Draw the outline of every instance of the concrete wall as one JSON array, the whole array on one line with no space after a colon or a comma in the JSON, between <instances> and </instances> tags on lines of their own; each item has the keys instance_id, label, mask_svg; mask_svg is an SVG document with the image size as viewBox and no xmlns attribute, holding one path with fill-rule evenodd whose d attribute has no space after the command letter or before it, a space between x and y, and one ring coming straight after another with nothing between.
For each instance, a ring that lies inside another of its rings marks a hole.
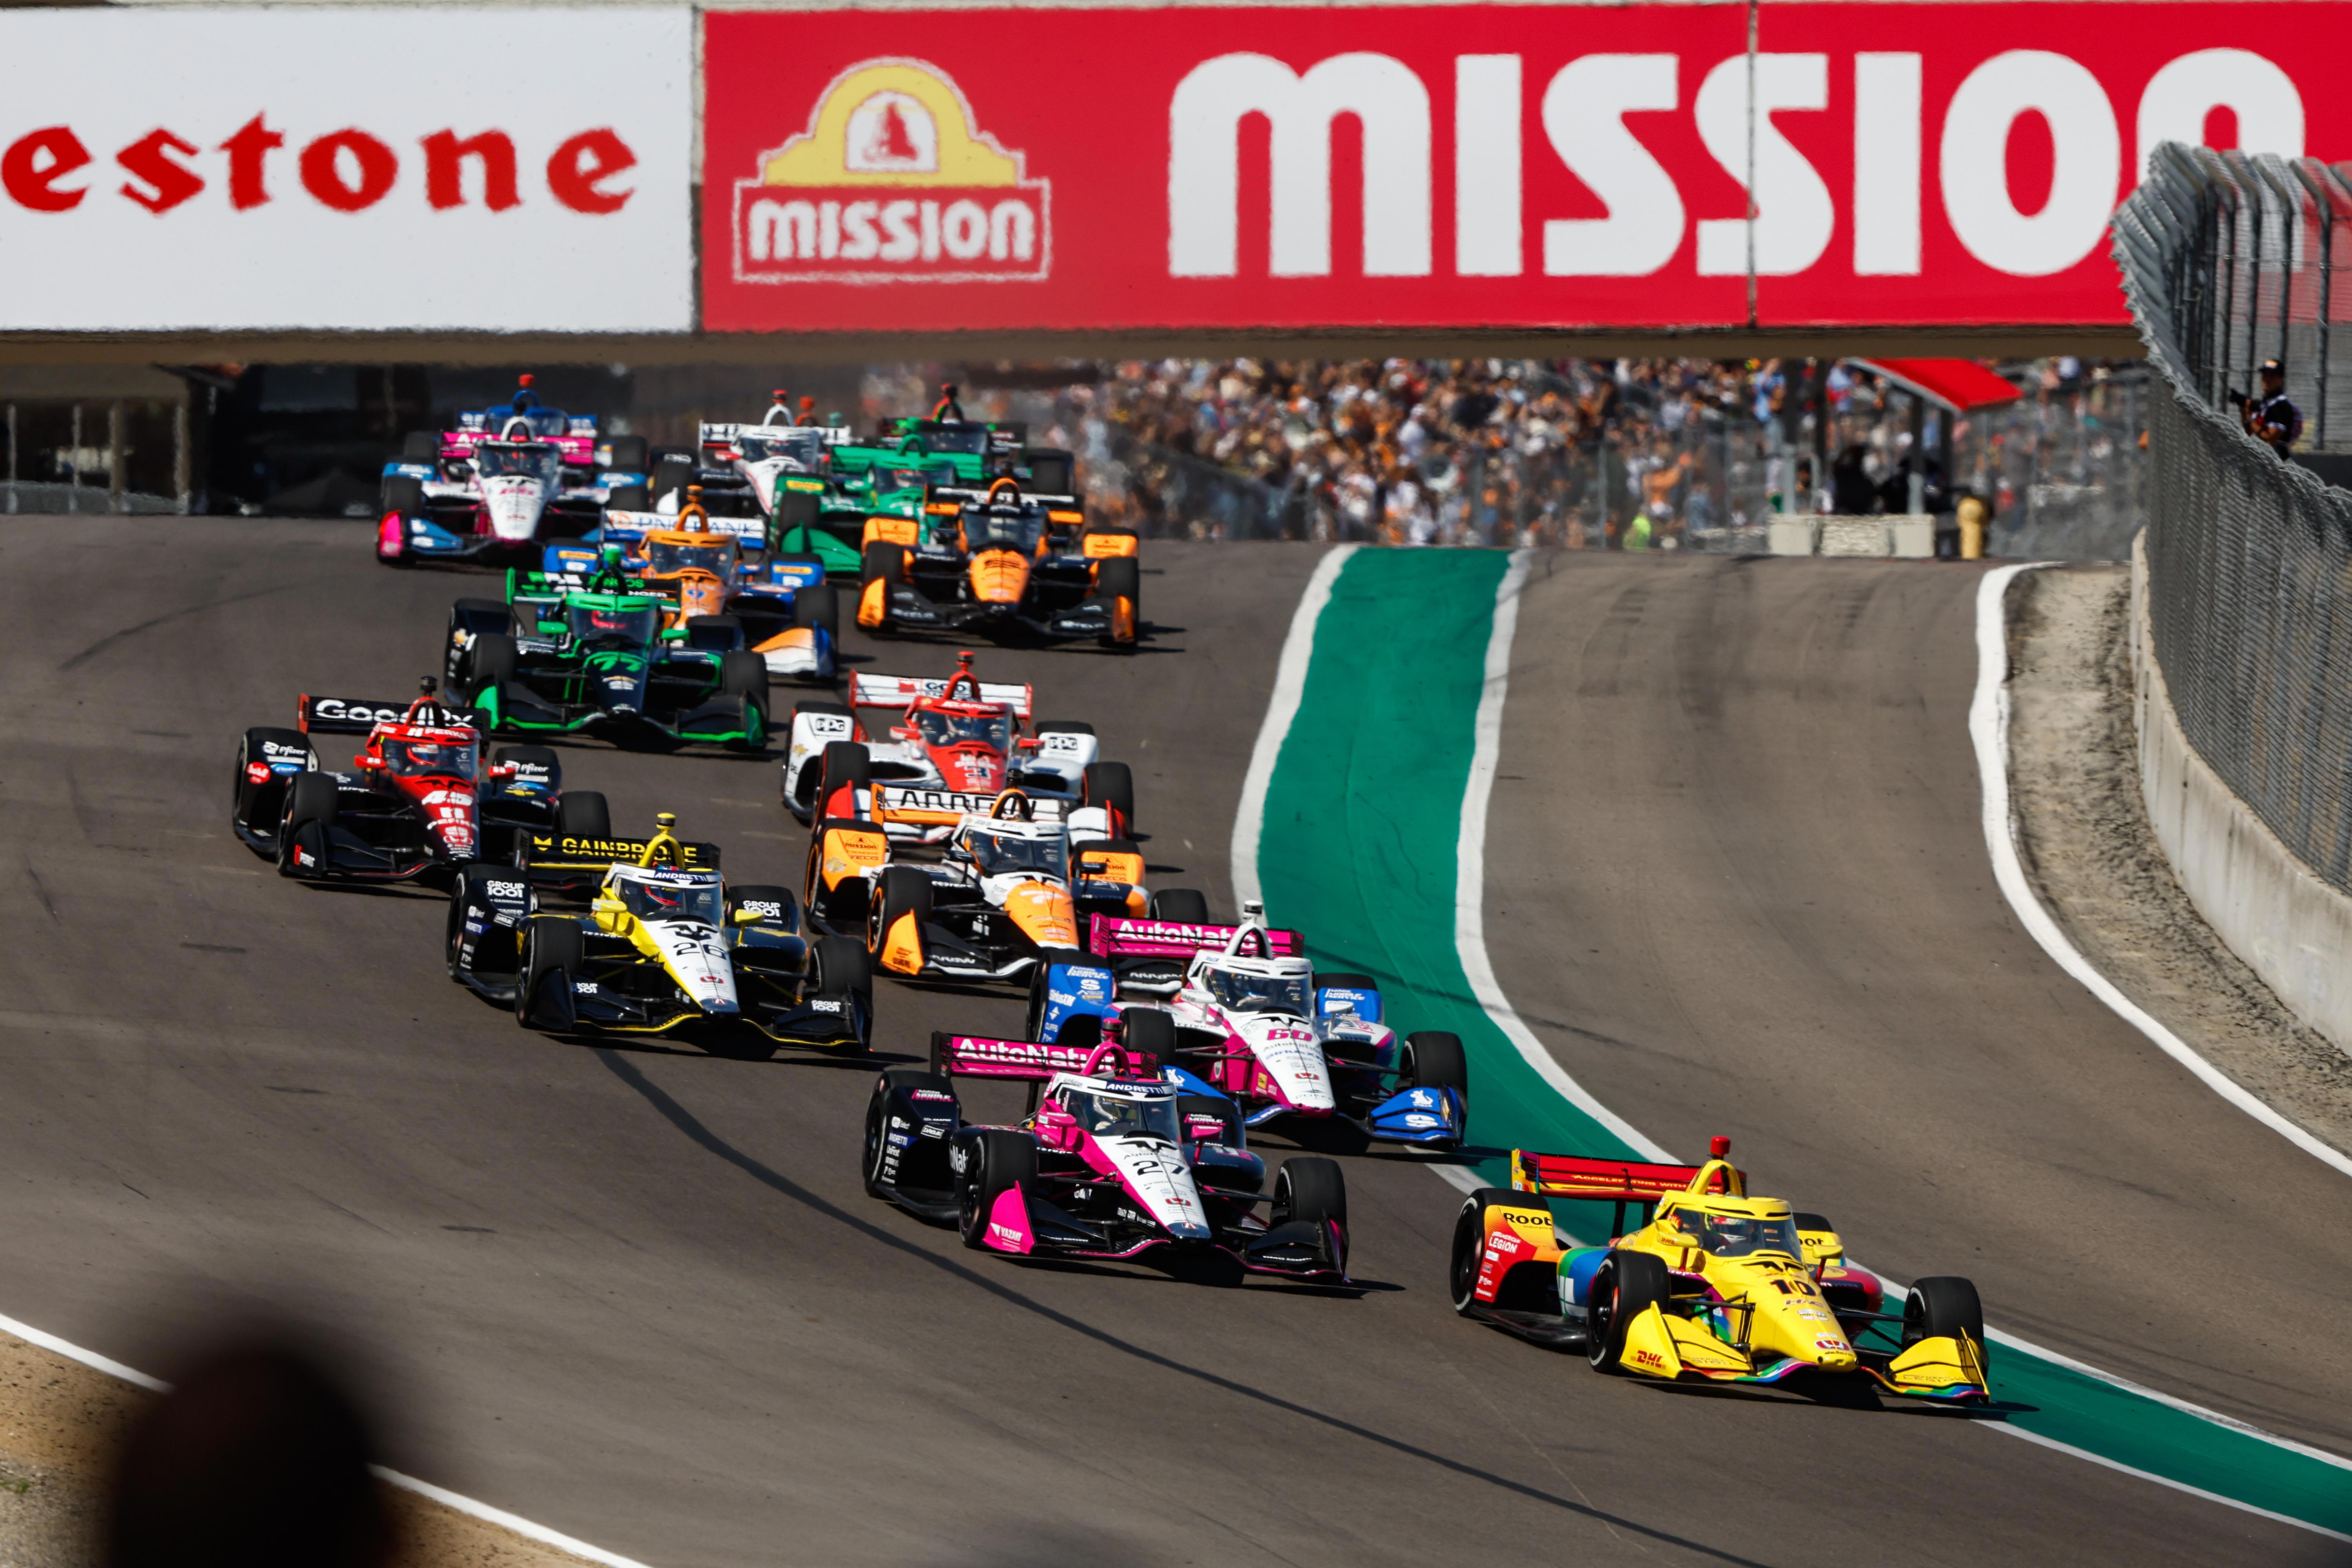
<instances>
[{"instance_id":1,"label":"concrete wall","mask_svg":"<svg viewBox=\"0 0 2352 1568\"><path fill-rule=\"evenodd\" d=\"M2196 909L2233 952L2259 974L2287 1009L2344 1049L2352 1050L2352 900L2309 871L2192 748L2182 730L2154 653L2147 606L2144 535L2133 543L2129 623L2141 784L2155 834Z\"/></svg>"}]
</instances>

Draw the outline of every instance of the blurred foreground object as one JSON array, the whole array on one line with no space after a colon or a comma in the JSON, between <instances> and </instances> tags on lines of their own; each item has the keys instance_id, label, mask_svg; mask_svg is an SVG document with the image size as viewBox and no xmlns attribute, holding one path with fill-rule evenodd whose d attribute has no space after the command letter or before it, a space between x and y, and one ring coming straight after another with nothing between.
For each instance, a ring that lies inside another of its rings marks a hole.
<instances>
[{"instance_id":1,"label":"blurred foreground object","mask_svg":"<svg viewBox=\"0 0 2352 1568\"><path fill-rule=\"evenodd\" d=\"M356 1405L313 1361L283 1346L251 1344L210 1359L147 1413L128 1436L114 1481L104 1560L113 1568L379 1568L389 1557L389 1526L379 1489L370 1472L371 1435Z\"/></svg>"}]
</instances>

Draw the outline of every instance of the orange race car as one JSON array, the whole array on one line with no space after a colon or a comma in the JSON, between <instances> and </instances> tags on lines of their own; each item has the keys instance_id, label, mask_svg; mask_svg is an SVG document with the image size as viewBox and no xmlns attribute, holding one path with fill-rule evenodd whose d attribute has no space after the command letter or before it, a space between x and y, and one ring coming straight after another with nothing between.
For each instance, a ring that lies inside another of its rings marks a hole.
<instances>
[{"instance_id":1,"label":"orange race car","mask_svg":"<svg viewBox=\"0 0 2352 1568\"><path fill-rule=\"evenodd\" d=\"M864 531L857 624L881 636L917 631L979 631L1002 641L1094 639L1112 650L1133 651L1139 627L1139 570L1137 536L1130 529L1087 529L1077 497L1024 491L1014 479L1000 479L984 490L931 485L919 518L871 517Z\"/></svg>"}]
</instances>

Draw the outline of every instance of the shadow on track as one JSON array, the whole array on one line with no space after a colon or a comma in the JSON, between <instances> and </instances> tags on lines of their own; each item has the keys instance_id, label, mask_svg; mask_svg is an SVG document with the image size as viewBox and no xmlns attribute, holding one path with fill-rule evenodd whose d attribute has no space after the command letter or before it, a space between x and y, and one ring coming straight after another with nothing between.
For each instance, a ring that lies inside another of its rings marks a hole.
<instances>
[{"instance_id":1,"label":"shadow on track","mask_svg":"<svg viewBox=\"0 0 2352 1568\"><path fill-rule=\"evenodd\" d=\"M1763 1563L1508 1479L1377 1431L1158 1353L1031 1299L969 1267L932 1253L852 1215L726 1142L620 1054L598 1047L597 1055L610 1071L689 1140L777 1193L868 1238L985 1291L1006 1303L1119 1352L1232 1394L1347 1434L1434 1467L1546 1505L1740 1568L1767 1568Z\"/></svg>"}]
</instances>

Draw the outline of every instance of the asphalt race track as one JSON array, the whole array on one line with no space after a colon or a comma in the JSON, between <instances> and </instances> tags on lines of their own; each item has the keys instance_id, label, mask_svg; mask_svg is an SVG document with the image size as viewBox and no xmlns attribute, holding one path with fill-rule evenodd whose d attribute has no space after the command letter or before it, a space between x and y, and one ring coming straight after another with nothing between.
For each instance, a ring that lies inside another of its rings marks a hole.
<instances>
[{"instance_id":1,"label":"asphalt race track","mask_svg":"<svg viewBox=\"0 0 2352 1568\"><path fill-rule=\"evenodd\" d=\"M1143 1270L1014 1266L863 1196L854 1167L872 1065L549 1041L442 977L438 898L286 884L227 832L227 773L242 727L290 721L298 689L394 698L434 666L446 603L484 578L375 567L364 524L11 519L1 534L9 877L0 922L16 984L0 1009L10 1135L0 1147L0 1310L164 1376L194 1336L268 1310L291 1312L362 1359L389 1413L394 1465L650 1563L1686 1562L2343 1563L2336 1544L1925 1412L1642 1387L1460 1321L1443 1297L1454 1191L1403 1157L1349 1163L1357 1292L1181 1286ZM2317 1280L2345 1280L2343 1200L2139 1048L2009 927L1981 861L1965 731L1969 575L1918 570L1905 582L1778 564L1769 590L1679 563L1567 562L1522 618L1489 872L1497 966L1521 1008L1598 1094L1676 1148L1729 1131L1760 1184L1832 1213L1867 1260L1978 1275L1996 1322L2326 1443L2341 1440L2339 1341L2315 1342ZM1132 762L1155 885L1197 885L1227 911L1226 837L1310 547L1148 545L1143 654L982 652L985 675L1037 681L1042 715L1091 719L1109 756ZM805 837L776 804L774 760L634 756L587 744L566 752L567 783L606 791L623 829L668 807L742 879L796 883ZM910 1059L934 1027L1017 1028L1018 1001L882 985L878 1048ZM867 669L945 672L949 645L865 645ZM1799 1037L1759 1058L1738 1029L1763 1018Z\"/></svg>"}]
</instances>

